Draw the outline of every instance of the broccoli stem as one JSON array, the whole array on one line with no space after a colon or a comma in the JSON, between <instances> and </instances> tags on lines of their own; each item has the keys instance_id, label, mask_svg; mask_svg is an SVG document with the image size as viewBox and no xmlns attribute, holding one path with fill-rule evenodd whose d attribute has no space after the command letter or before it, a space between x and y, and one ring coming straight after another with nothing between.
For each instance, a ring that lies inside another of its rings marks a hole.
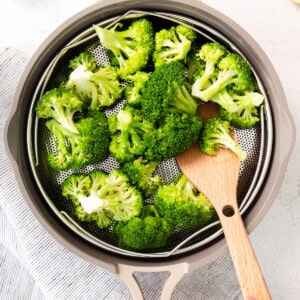
<instances>
[{"instance_id":1,"label":"broccoli stem","mask_svg":"<svg viewBox=\"0 0 300 300\"><path fill-rule=\"evenodd\" d=\"M180 190L184 190L185 187L187 183L187 179L186 176L183 175L181 176L180 177L177 183L176 182L176 187Z\"/></svg>"},{"instance_id":2,"label":"broccoli stem","mask_svg":"<svg viewBox=\"0 0 300 300\"><path fill-rule=\"evenodd\" d=\"M239 144L235 141L233 139L226 131L224 128L220 128L219 131L219 133L213 134L211 138L215 144L219 144L229 149L235 153L240 159L241 161L245 160L247 155L245 151L240 148Z\"/></svg>"},{"instance_id":3,"label":"broccoli stem","mask_svg":"<svg viewBox=\"0 0 300 300\"><path fill-rule=\"evenodd\" d=\"M211 101L218 104L222 107L227 111L230 112L235 112L238 110L238 106L237 105L234 101L233 97L228 93L226 89L224 89L222 90L214 96L212 97Z\"/></svg>"},{"instance_id":4,"label":"broccoli stem","mask_svg":"<svg viewBox=\"0 0 300 300\"><path fill-rule=\"evenodd\" d=\"M133 148L137 149L141 147L142 143L142 142L140 137L135 130L131 130L130 133L131 141L133 145Z\"/></svg>"},{"instance_id":5,"label":"broccoli stem","mask_svg":"<svg viewBox=\"0 0 300 300\"><path fill-rule=\"evenodd\" d=\"M171 60L177 53L178 55L179 50L178 52L178 49L169 49L171 50L166 50L163 52L158 54L159 57L162 58ZM171 46L173 46L172 44Z\"/></svg>"},{"instance_id":6,"label":"broccoli stem","mask_svg":"<svg viewBox=\"0 0 300 300\"><path fill-rule=\"evenodd\" d=\"M105 205L105 201L104 201L94 192L92 190L89 196L81 195L78 196L78 199L81 205L87 213L91 213L98 210L103 208Z\"/></svg>"},{"instance_id":7,"label":"broccoli stem","mask_svg":"<svg viewBox=\"0 0 300 300\"><path fill-rule=\"evenodd\" d=\"M186 184L185 189L186 193L189 198L195 200L193 201L197 201L197 197L195 195L195 188L192 184L191 182L187 181Z\"/></svg>"},{"instance_id":8,"label":"broccoli stem","mask_svg":"<svg viewBox=\"0 0 300 300\"><path fill-rule=\"evenodd\" d=\"M197 104L190 94L185 85L181 85L176 91L172 100L170 103L176 113L176 111L188 113L194 115L196 115L197 109Z\"/></svg>"},{"instance_id":9,"label":"broccoli stem","mask_svg":"<svg viewBox=\"0 0 300 300\"><path fill-rule=\"evenodd\" d=\"M185 175L182 175L176 185L176 187L182 191L184 191L185 196L186 194L187 199L192 199L190 200L198 201L198 200L195 194L195 188L191 182L189 181Z\"/></svg>"},{"instance_id":10,"label":"broccoli stem","mask_svg":"<svg viewBox=\"0 0 300 300\"><path fill-rule=\"evenodd\" d=\"M115 31L115 28L121 24L116 24L114 28L112 29L108 29L102 28L98 26L94 26L94 28L97 34L98 35L102 45L106 48L110 49L117 58L119 63L120 67L124 67L126 63L125 64L125 59L131 56L136 46L136 42L132 39L128 39L128 32L126 31Z\"/></svg>"},{"instance_id":11,"label":"broccoli stem","mask_svg":"<svg viewBox=\"0 0 300 300\"><path fill-rule=\"evenodd\" d=\"M196 86L197 90L203 90L205 86L210 79L215 69L215 62L208 60L206 62L204 74L199 78L197 79L195 83L195 88Z\"/></svg>"},{"instance_id":12,"label":"broccoli stem","mask_svg":"<svg viewBox=\"0 0 300 300\"><path fill-rule=\"evenodd\" d=\"M235 78L237 74L232 70L223 70L219 72L219 74L217 80L206 89L204 90L198 90L196 85L194 84L193 86L192 95L199 97L202 100L207 102L207 101L211 100L214 95L225 88L227 86L235 82L236 78Z\"/></svg>"},{"instance_id":13,"label":"broccoli stem","mask_svg":"<svg viewBox=\"0 0 300 300\"><path fill-rule=\"evenodd\" d=\"M121 136L120 141L120 145L126 149L128 149L130 146L130 142L129 140L130 136L130 132L127 130L122 130L120 134Z\"/></svg>"},{"instance_id":14,"label":"broccoli stem","mask_svg":"<svg viewBox=\"0 0 300 300\"><path fill-rule=\"evenodd\" d=\"M125 148L130 149L131 143L133 144L133 148L138 149L141 145L142 144L141 139L137 131L143 131L143 125L138 122L134 121L131 114L128 112L124 111L120 111L118 114L118 119L120 123L121 127L121 144L125 145Z\"/></svg>"},{"instance_id":15,"label":"broccoli stem","mask_svg":"<svg viewBox=\"0 0 300 300\"><path fill-rule=\"evenodd\" d=\"M149 216L156 217L160 217L154 205L148 205L144 206L144 207L142 211L142 213L140 217L142 220Z\"/></svg>"},{"instance_id":16,"label":"broccoli stem","mask_svg":"<svg viewBox=\"0 0 300 300\"><path fill-rule=\"evenodd\" d=\"M164 50L158 53L158 55L159 57L167 60L172 61L173 58L183 51L184 47L184 45L181 45L180 41L175 37L176 38L175 42L169 39L168 39L163 42L162 47Z\"/></svg>"},{"instance_id":17,"label":"broccoli stem","mask_svg":"<svg viewBox=\"0 0 300 300\"><path fill-rule=\"evenodd\" d=\"M68 153L65 140L65 133L63 132L58 124L55 120L51 120L47 122L46 121L46 125L52 134L51 136L53 141L57 148L59 152L63 154L67 154Z\"/></svg>"},{"instance_id":18,"label":"broccoli stem","mask_svg":"<svg viewBox=\"0 0 300 300\"><path fill-rule=\"evenodd\" d=\"M100 190L98 191L96 195L100 198L104 200L106 197L107 199L108 194L110 194L114 193L115 186L111 184L107 183L106 184L102 186ZM110 203L109 205L111 205Z\"/></svg>"},{"instance_id":19,"label":"broccoli stem","mask_svg":"<svg viewBox=\"0 0 300 300\"><path fill-rule=\"evenodd\" d=\"M62 126L66 128L72 132L76 134L79 134L79 132L75 124L73 119L74 111L68 108L62 108L60 109L56 107L53 107L55 111L56 117L57 115L57 120L60 122Z\"/></svg>"},{"instance_id":20,"label":"broccoli stem","mask_svg":"<svg viewBox=\"0 0 300 300\"><path fill-rule=\"evenodd\" d=\"M242 96L236 95L234 96L234 100L238 100L238 104L239 106L247 108L255 106L257 107L263 103L264 97L262 94L255 92L250 92L243 95Z\"/></svg>"},{"instance_id":21,"label":"broccoli stem","mask_svg":"<svg viewBox=\"0 0 300 300\"><path fill-rule=\"evenodd\" d=\"M124 130L128 130L129 127L132 122L132 116L129 112L122 110L117 114L118 121L120 125L120 130L122 131Z\"/></svg>"},{"instance_id":22,"label":"broccoli stem","mask_svg":"<svg viewBox=\"0 0 300 300\"><path fill-rule=\"evenodd\" d=\"M130 125L135 130L140 133L143 134L143 133L148 131L148 129L146 125L140 122L138 122L134 120L133 120Z\"/></svg>"}]
</instances>

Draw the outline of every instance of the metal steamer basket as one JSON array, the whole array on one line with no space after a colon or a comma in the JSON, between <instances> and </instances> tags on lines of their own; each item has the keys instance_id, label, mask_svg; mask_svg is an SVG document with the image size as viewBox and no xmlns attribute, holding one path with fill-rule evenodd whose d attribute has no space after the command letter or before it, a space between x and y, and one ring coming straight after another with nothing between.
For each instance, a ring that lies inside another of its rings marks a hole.
<instances>
[{"instance_id":1,"label":"metal steamer basket","mask_svg":"<svg viewBox=\"0 0 300 300\"><path fill-rule=\"evenodd\" d=\"M66 247L87 260L121 275L128 284L135 298L142 298L142 292L133 275L134 271L170 271L171 275L163 288L162 299L170 298L174 287L184 274L217 257L226 252L226 246L221 227L217 218L205 227L191 230L177 230L171 237L167 245L156 252L138 252L120 248L111 228L101 229L92 224L80 223L72 217L73 208L71 203L61 196L60 186L63 180L74 171L58 172L50 168L47 161L48 152L54 149L49 134L42 121L37 119L34 112L35 104L44 92L56 86L68 76L68 61L84 50L91 51L96 57L99 64L108 63L108 57L93 29L94 23L108 28L120 21L126 22L134 18L145 16L151 20L157 29L174 24L184 24L194 29L202 41L217 41L246 58L251 65L265 99L264 104L261 108L261 122L253 128L245 130L236 129L236 133L241 146L247 153L247 159L241 165L238 186L238 197L239 207L249 233L253 230L261 220L271 205L280 186L294 142L295 130L280 82L269 60L253 39L235 23L220 13L197 1L154 1L150 2L144 1L103 1L92 6L71 18L62 25L43 43L29 63L19 84L15 97L14 106L6 127L6 139L7 149L14 164L16 176L24 196L36 217L52 235ZM174 158L161 163L157 171L168 184L180 171ZM89 172L95 168L108 171L118 167L118 163L110 156L104 162L78 170L82 172ZM104 111L108 115L121 110L122 101Z\"/></svg>"}]
</instances>

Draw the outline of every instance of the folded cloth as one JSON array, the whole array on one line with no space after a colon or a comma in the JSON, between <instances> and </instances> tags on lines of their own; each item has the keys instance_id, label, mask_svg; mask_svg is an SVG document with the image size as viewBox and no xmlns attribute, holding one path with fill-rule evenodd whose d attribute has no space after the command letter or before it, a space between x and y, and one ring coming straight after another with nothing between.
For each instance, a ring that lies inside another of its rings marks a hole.
<instances>
[{"instance_id":1,"label":"folded cloth","mask_svg":"<svg viewBox=\"0 0 300 300\"><path fill-rule=\"evenodd\" d=\"M1 101L0 120L0 160L1 164L0 173L0 299L6 300L15 299L54 299L58 300L70 299L93 300L110 299L115 300L124 299L132 299L130 292L120 277L86 261L76 256L66 249L49 235L34 217L22 196L16 183L12 166L4 148L4 127L10 111L15 90L20 76L28 60L24 54L16 49L8 48L0 50L0 97ZM217 260L208 264L185 276L175 289L172 299L204 299L208 300L223 299L240 299L240 290L229 255L225 255ZM167 277L166 273L138 273L137 277L144 292L145 299L158 300L164 281Z\"/></svg>"}]
</instances>

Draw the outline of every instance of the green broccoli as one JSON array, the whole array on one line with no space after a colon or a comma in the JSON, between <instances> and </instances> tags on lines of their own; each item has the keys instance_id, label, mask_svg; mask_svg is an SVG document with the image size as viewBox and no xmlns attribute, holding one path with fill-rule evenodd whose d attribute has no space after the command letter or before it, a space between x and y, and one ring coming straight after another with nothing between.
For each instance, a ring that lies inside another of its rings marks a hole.
<instances>
[{"instance_id":1,"label":"green broccoli","mask_svg":"<svg viewBox=\"0 0 300 300\"><path fill-rule=\"evenodd\" d=\"M173 113L169 113L164 119L160 121L159 126L154 130L147 132L144 136L144 138L146 149L144 153L145 158L150 161L160 161L171 158L185 151L197 141L202 127L202 120L200 116L196 115Z\"/></svg>"},{"instance_id":2,"label":"green broccoli","mask_svg":"<svg viewBox=\"0 0 300 300\"><path fill-rule=\"evenodd\" d=\"M245 160L247 155L245 151L241 149L237 141L232 138L232 134L234 129L228 121L223 120L219 118L214 117L207 120L202 131L199 144L201 151L209 155L215 155L217 150L222 147L227 148L234 152L238 156L241 161Z\"/></svg>"},{"instance_id":3,"label":"green broccoli","mask_svg":"<svg viewBox=\"0 0 300 300\"><path fill-rule=\"evenodd\" d=\"M258 108L264 101L264 97L261 93L252 91L254 92L246 92L240 95L238 95L235 93L230 94L226 92L229 98L231 96L237 108L236 110L232 112L224 109L222 107L219 109L221 118L228 121L233 125L243 128L250 128L254 126L260 120Z\"/></svg>"},{"instance_id":4,"label":"green broccoli","mask_svg":"<svg viewBox=\"0 0 300 300\"><path fill-rule=\"evenodd\" d=\"M110 106L114 103L121 97L123 89L118 79L117 69L111 66L101 67L97 67L95 58L91 53L83 52L69 62L72 70L64 87L68 89L74 89L78 96L86 102L89 110L99 110L99 108Z\"/></svg>"},{"instance_id":5,"label":"green broccoli","mask_svg":"<svg viewBox=\"0 0 300 300\"><path fill-rule=\"evenodd\" d=\"M188 74L187 72L188 82L191 84L193 84L195 80L195 78L199 77L199 74L202 74L205 69L205 66L206 64L204 60L200 59L199 54L199 46L195 43L194 43L187 57L186 66L187 66Z\"/></svg>"},{"instance_id":6,"label":"green broccoli","mask_svg":"<svg viewBox=\"0 0 300 300\"><path fill-rule=\"evenodd\" d=\"M196 32L187 26L181 25L173 26L168 29L163 29L155 33L155 50L153 54L153 60L156 67L166 63L179 60L186 61L187 55L191 48L191 44L196 38Z\"/></svg>"},{"instance_id":7,"label":"green broccoli","mask_svg":"<svg viewBox=\"0 0 300 300\"><path fill-rule=\"evenodd\" d=\"M60 170L77 169L92 164L100 162L106 158L109 152L110 134L109 134L107 118L104 113L95 111L96 112L88 112L86 116L82 117L74 123L78 131L78 134L71 132L65 128L54 119L48 120L46 123L47 128L49 129L53 144L55 145L55 152L51 152L48 156L48 160L50 165L53 169Z\"/></svg>"},{"instance_id":8,"label":"green broccoli","mask_svg":"<svg viewBox=\"0 0 300 300\"><path fill-rule=\"evenodd\" d=\"M227 49L222 45L218 43L212 42L208 42L203 44L198 52L195 56L203 63L203 67L198 69L195 75L197 77L193 88L197 91L201 91L205 89L209 84L211 80L213 80L216 75L217 71L217 65L220 59L227 53ZM197 62L196 58L194 58L193 62ZM202 64L198 63L200 66Z\"/></svg>"},{"instance_id":9,"label":"green broccoli","mask_svg":"<svg viewBox=\"0 0 300 300\"><path fill-rule=\"evenodd\" d=\"M162 183L162 179L158 174L154 175L153 173L158 166L159 162L151 162L146 160L140 157L132 162L128 162L122 165L122 170L129 178L131 183L139 189L143 193L146 198L150 197Z\"/></svg>"},{"instance_id":10,"label":"green broccoli","mask_svg":"<svg viewBox=\"0 0 300 300\"><path fill-rule=\"evenodd\" d=\"M72 201L74 205L76 218L81 221L95 222L99 228L104 228L109 226L115 221L126 221L140 214L143 206L143 202L141 194L137 189L130 185L128 178L118 168L108 174L99 170L95 170L87 174L73 174L67 177L67 178L62 185L62 195Z\"/></svg>"},{"instance_id":11,"label":"green broccoli","mask_svg":"<svg viewBox=\"0 0 300 300\"><path fill-rule=\"evenodd\" d=\"M131 161L135 159L135 158L144 154L145 148L144 137L145 133L153 130L153 124L145 119L141 114L140 110L133 108L129 106L125 106L122 110L115 114L108 117L109 128L111 135L111 142L109 148L111 154L117 161L122 162Z\"/></svg>"},{"instance_id":12,"label":"green broccoli","mask_svg":"<svg viewBox=\"0 0 300 300\"><path fill-rule=\"evenodd\" d=\"M112 52L113 56L118 60L119 74L121 78L126 79L127 76L136 72L147 66L148 62L153 50L154 44L154 36L152 23L149 20L142 18L133 21L127 29L117 30L123 26L121 23L117 23L112 29L106 29L99 26L93 26L103 47Z\"/></svg>"},{"instance_id":13,"label":"green broccoli","mask_svg":"<svg viewBox=\"0 0 300 300\"><path fill-rule=\"evenodd\" d=\"M208 199L201 193L196 190L183 174L179 173L177 177L168 185L161 185L154 197L154 204L158 213L170 223L177 227L186 229L205 225L210 221L215 214L214 208Z\"/></svg>"},{"instance_id":14,"label":"green broccoli","mask_svg":"<svg viewBox=\"0 0 300 300\"><path fill-rule=\"evenodd\" d=\"M229 94L226 88L224 88L213 96L210 101L211 102L218 104L220 107L231 113L236 112L238 109L238 107L234 100L232 95L237 94L233 92L231 96L230 92Z\"/></svg>"},{"instance_id":15,"label":"green broccoli","mask_svg":"<svg viewBox=\"0 0 300 300\"><path fill-rule=\"evenodd\" d=\"M255 84L255 80L250 66L244 58L238 54L234 53L229 53L220 59L214 71L211 76L204 80L201 76L196 80L192 86L192 95L200 99L205 102L211 101L214 96L226 87L230 88L236 92L242 92L248 90L252 90ZM203 77L206 73L205 71ZM202 83L203 80L205 84Z\"/></svg>"},{"instance_id":16,"label":"green broccoli","mask_svg":"<svg viewBox=\"0 0 300 300\"><path fill-rule=\"evenodd\" d=\"M94 71L98 68L97 63L95 56L91 53L87 51L83 51L85 52L82 52L74 58L70 60L69 65L69 67L73 70L77 69L79 67L93 72Z\"/></svg>"},{"instance_id":17,"label":"green broccoli","mask_svg":"<svg viewBox=\"0 0 300 300\"><path fill-rule=\"evenodd\" d=\"M125 89L125 97L128 104L135 106L139 106L141 103L142 95L142 91L146 82L149 78L149 74L145 72L139 71L138 70L135 74L126 76L128 80L130 80Z\"/></svg>"},{"instance_id":18,"label":"green broccoli","mask_svg":"<svg viewBox=\"0 0 300 300\"><path fill-rule=\"evenodd\" d=\"M114 227L114 232L119 239L121 243L128 247L132 249L139 250L147 250L159 248L164 247L167 243L168 238L173 234L174 227L168 223L165 219L160 217L157 212L153 205L146 205L142 211L141 216L133 218L126 222L117 222Z\"/></svg>"},{"instance_id":19,"label":"green broccoli","mask_svg":"<svg viewBox=\"0 0 300 300\"><path fill-rule=\"evenodd\" d=\"M155 69L146 83L143 91L141 104L144 116L149 120L154 122L165 116L171 112L187 113L189 114L196 115L197 108L197 104L190 94L187 82L187 70L181 62L177 61L166 64L164 64Z\"/></svg>"},{"instance_id":20,"label":"green broccoli","mask_svg":"<svg viewBox=\"0 0 300 300\"><path fill-rule=\"evenodd\" d=\"M77 128L74 122L74 117L77 112L82 112L83 108L83 102L71 91L66 90L61 88L56 88L46 92L42 97L37 103L36 109L36 113L39 118L46 119L54 119L65 129L77 134L79 133Z\"/></svg>"}]
</instances>

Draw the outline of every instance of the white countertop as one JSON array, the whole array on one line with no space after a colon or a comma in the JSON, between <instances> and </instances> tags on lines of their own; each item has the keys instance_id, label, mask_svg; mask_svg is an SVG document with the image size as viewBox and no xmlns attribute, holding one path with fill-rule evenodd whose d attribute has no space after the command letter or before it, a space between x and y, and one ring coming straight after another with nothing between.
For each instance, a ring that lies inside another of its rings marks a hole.
<instances>
[{"instance_id":1,"label":"white countertop","mask_svg":"<svg viewBox=\"0 0 300 300\"><path fill-rule=\"evenodd\" d=\"M291 300L300 299L300 161L299 157L300 147L298 136L300 115L300 5L297 5L290 0L245 0L241 1L231 0L222 1L212 0L206 0L205 3L218 10L231 18L247 31L258 43L268 56L276 70L283 85L286 95L289 107L293 115L297 129L297 139L294 151L290 161L282 187L272 207L265 218L250 236L267 282L274 299ZM56 0L49 1L41 0L7 0L1 2L0 19L0 49L8 47L16 48L22 51L26 56L30 57L47 36L59 25L69 17L84 8L94 3L94 0L74 0L70 1ZM0 300L1 296L1 281L0 283Z\"/></svg>"}]
</instances>

